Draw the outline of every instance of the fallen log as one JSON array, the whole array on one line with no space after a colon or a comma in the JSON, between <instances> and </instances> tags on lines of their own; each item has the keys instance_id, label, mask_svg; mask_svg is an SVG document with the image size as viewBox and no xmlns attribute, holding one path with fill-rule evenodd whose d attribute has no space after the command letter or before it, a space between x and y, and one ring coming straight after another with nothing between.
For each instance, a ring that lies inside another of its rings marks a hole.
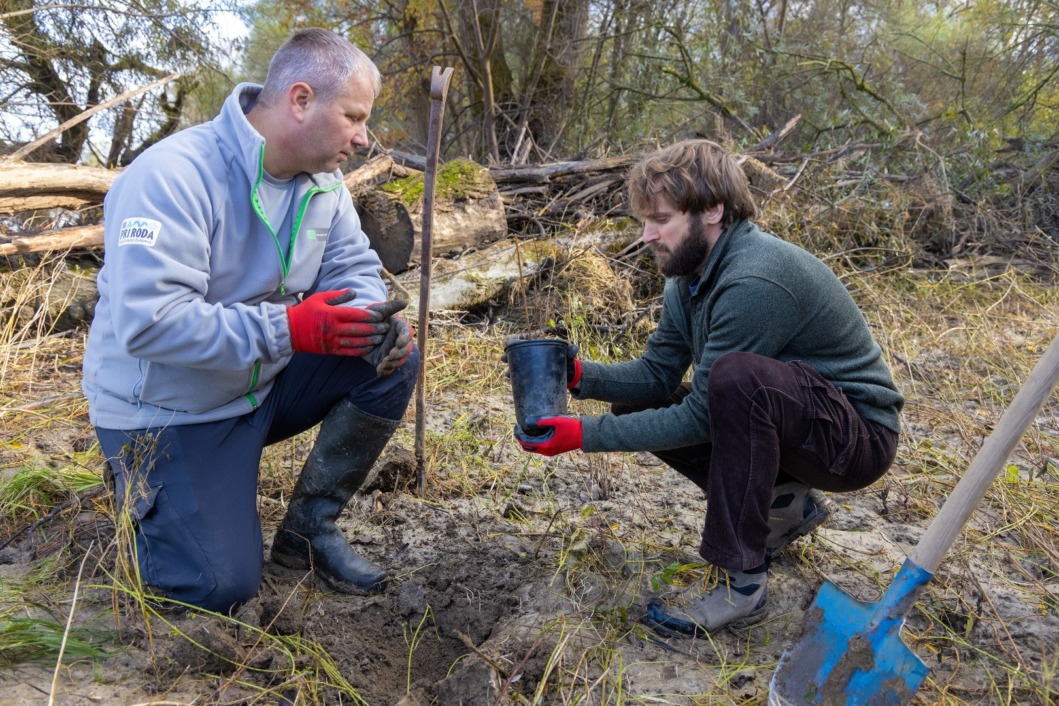
<instances>
[{"instance_id":1,"label":"fallen log","mask_svg":"<svg viewBox=\"0 0 1059 706\"><path fill-rule=\"evenodd\" d=\"M101 247L104 241L103 224L57 230L35 235L25 235L8 238L0 238L0 256L7 256L37 252L68 250L76 248L88 248Z\"/></svg>"},{"instance_id":2,"label":"fallen log","mask_svg":"<svg viewBox=\"0 0 1059 706\"><path fill-rule=\"evenodd\" d=\"M568 161L522 167L494 168L489 170L490 177L497 183L507 183L514 182L527 184L549 182L552 178L592 172L622 170L630 166L638 159L639 154L619 157L594 160Z\"/></svg>"},{"instance_id":3,"label":"fallen log","mask_svg":"<svg viewBox=\"0 0 1059 706\"><path fill-rule=\"evenodd\" d=\"M573 256L579 264L572 267L579 271L587 261L597 262L605 258L600 253L620 251L632 239L639 242L638 229L606 227L572 231L553 239L529 239L507 238L467 252L456 258L435 258L432 265L432 279L429 302L431 311L467 312L481 307L507 304L516 297L524 301L528 290L536 288L550 289L551 276L542 281L541 275ZM419 271L414 268L393 277L396 285L411 303L409 309L414 312L418 305ZM591 286L601 292L607 288L596 280Z\"/></svg>"},{"instance_id":4,"label":"fallen log","mask_svg":"<svg viewBox=\"0 0 1059 706\"><path fill-rule=\"evenodd\" d=\"M543 236L560 232L568 222L580 224L624 214L623 188L625 172L639 156L631 155L604 159L560 162L531 166L488 169L468 160L452 160L441 167L435 204L434 251L439 257L447 257L503 239L510 233L509 223L517 231ZM376 155L342 179L357 205L365 233L388 271L396 274L419 263L423 173L407 166L411 156L396 153ZM36 209L82 207L101 203L117 172L102 169L65 165L13 163L0 165L0 214ZM0 240L0 256L103 245L101 226L86 226ZM763 162L746 154L738 158L756 191L767 196L788 183Z\"/></svg>"},{"instance_id":5,"label":"fallen log","mask_svg":"<svg viewBox=\"0 0 1059 706\"><path fill-rule=\"evenodd\" d=\"M419 170L411 169L396 162L390 154L380 154L370 159L347 174L343 179L344 184L351 193L356 193L368 188L387 182L395 178L403 178L413 176L421 172Z\"/></svg>"},{"instance_id":6,"label":"fallen log","mask_svg":"<svg viewBox=\"0 0 1059 706\"><path fill-rule=\"evenodd\" d=\"M479 247L504 238L507 234L507 216L497 187L484 168L468 160L453 160L440 167L437 179L432 236L434 254L439 257L453 256L470 248ZM424 183L422 175L417 175L388 182L380 188L359 189L353 195L364 230L387 270L397 274L419 263L421 247L422 198Z\"/></svg>"},{"instance_id":7,"label":"fallen log","mask_svg":"<svg viewBox=\"0 0 1059 706\"><path fill-rule=\"evenodd\" d=\"M504 240L456 259L437 259L433 261L429 305L431 312L469 311L481 306L502 302L519 283L536 272L547 257L539 243ZM419 272L417 267L397 275L396 282L407 292L410 303L408 317L414 316L419 300Z\"/></svg>"},{"instance_id":8,"label":"fallen log","mask_svg":"<svg viewBox=\"0 0 1059 706\"><path fill-rule=\"evenodd\" d=\"M53 208L78 208L100 204L119 172L100 168L58 164L45 164L18 162L0 162L0 215L8 215L24 211Z\"/></svg>"}]
</instances>

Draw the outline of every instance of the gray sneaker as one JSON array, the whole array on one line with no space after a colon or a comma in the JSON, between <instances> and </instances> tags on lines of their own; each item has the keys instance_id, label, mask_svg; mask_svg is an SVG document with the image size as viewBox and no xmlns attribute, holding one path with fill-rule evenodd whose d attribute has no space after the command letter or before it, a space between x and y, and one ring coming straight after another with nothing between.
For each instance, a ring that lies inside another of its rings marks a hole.
<instances>
[{"instance_id":1,"label":"gray sneaker","mask_svg":"<svg viewBox=\"0 0 1059 706\"><path fill-rule=\"evenodd\" d=\"M770 531L766 544L766 559L771 559L797 539L808 534L826 520L830 513L830 502L822 493L799 482L788 482L775 487L769 513L769 523Z\"/></svg>"},{"instance_id":2,"label":"gray sneaker","mask_svg":"<svg viewBox=\"0 0 1059 706\"><path fill-rule=\"evenodd\" d=\"M690 586L667 597L653 600L648 604L645 622L653 627L693 636L714 631L725 626L740 627L751 625L765 618L767 598L767 572L751 573L736 571L730 571L714 566L709 566L705 575Z\"/></svg>"}]
</instances>

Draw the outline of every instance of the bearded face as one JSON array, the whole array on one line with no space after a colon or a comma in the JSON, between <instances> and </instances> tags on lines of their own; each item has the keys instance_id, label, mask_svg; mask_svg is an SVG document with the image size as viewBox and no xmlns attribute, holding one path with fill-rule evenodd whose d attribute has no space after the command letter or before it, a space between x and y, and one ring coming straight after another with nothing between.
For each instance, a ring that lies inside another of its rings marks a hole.
<instances>
[{"instance_id":1,"label":"bearded face","mask_svg":"<svg viewBox=\"0 0 1059 706\"><path fill-rule=\"evenodd\" d=\"M661 233L659 239L649 244L660 272L667 277L679 277L692 274L699 270L708 256L709 248L705 225L701 214L684 214L686 217L683 224L677 222L681 219L673 219L662 227L673 226L681 229L684 233Z\"/></svg>"}]
</instances>

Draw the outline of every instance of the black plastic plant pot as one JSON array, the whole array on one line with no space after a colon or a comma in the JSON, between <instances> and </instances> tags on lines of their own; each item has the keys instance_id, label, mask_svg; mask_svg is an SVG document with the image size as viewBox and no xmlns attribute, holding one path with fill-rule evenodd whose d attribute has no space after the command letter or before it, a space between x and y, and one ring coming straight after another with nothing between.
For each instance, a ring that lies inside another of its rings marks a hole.
<instances>
[{"instance_id":1,"label":"black plastic plant pot","mask_svg":"<svg viewBox=\"0 0 1059 706\"><path fill-rule=\"evenodd\" d=\"M566 342L558 339L522 339L507 343L505 351L508 362L517 423L515 435L525 441L538 442L546 441L554 432L554 428L537 426L536 422L540 419L567 414Z\"/></svg>"}]
</instances>

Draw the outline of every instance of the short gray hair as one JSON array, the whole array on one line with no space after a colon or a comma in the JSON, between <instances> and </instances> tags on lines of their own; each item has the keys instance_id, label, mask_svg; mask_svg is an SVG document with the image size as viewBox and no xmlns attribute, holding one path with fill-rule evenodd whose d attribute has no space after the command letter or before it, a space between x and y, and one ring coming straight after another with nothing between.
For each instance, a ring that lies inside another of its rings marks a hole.
<instances>
[{"instance_id":1,"label":"short gray hair","mask_svg":"<svg viewBox=\"0 0 1059 706\"><path fill-rule=\"evenodd\" d=\"M379 94L381 86L381 74L372 60L362 51L344 38L329 30L318 28L308 28L295 31L276 52L271 60L263 88L257 102L269 107L280 102L292 84L302 82L308 84L319 99L327 102L345 92L352 77L366 71L369 75L375 98Z\"/></svg>"}]
</instances>

